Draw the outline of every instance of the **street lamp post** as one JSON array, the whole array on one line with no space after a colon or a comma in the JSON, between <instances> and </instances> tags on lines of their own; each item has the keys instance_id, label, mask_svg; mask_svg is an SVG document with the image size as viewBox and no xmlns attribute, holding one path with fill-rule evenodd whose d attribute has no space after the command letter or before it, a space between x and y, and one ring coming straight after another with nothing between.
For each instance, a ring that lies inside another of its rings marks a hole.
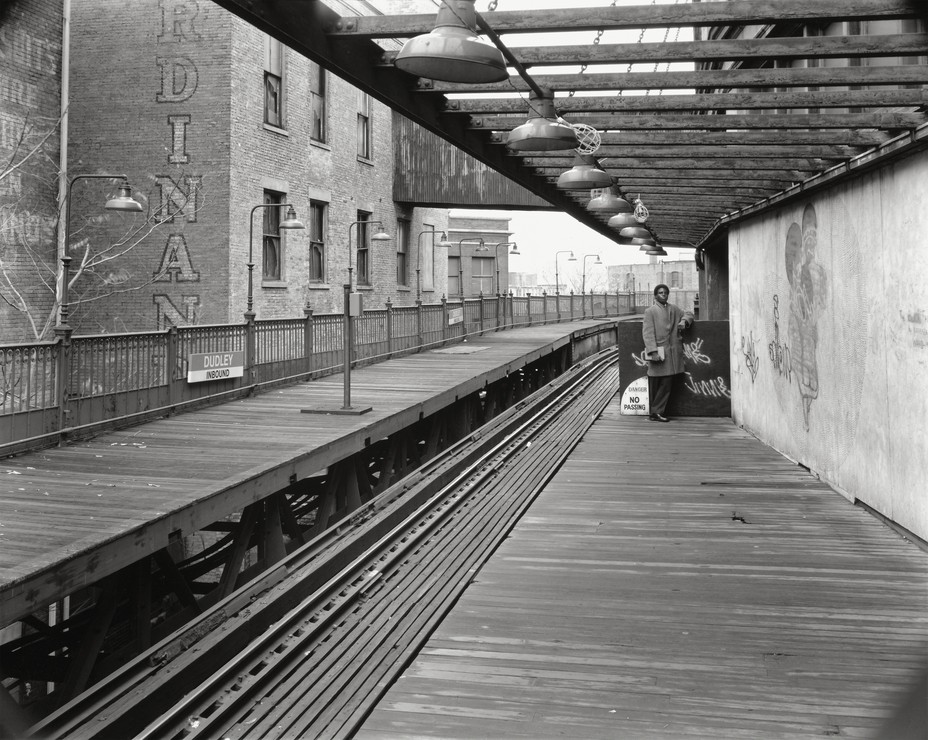
<instances>
[{"instance_id":1,"label":"street lamp post","mask_svg":"<svg viewBox=\"0 0 928 740\"><path fill-rule=\"evenodd\" d=\"M116 197L108 200L105 205L106 210L125 212L139 212L143 210L142 205L131 197L131 187L125 174L79 174L69 180L66 193L64 217L65 234L62 255L60 259L61 265L61 278L58 320L55 330L59 335L70 331L68 324L69 307L70 255L70 232L71 198L74 184L79 180L94 179L100 179L121 180L123 184L119 186L120 194Z\"/></svg>"},{"instance_id":2,"label":"street lamp post","mask_svg":"<svg viewBox=\"0 0 928 740\"><path fill-rule=\"evenodd\" d=\"M568 262L577 261L572 250L561 250L556 252L555 257L555 276L556 280L555 291L557 296L559 296L560 292L558 260L560 254L569 254Z\"/></svg>"},{"instance_id":3,"label":"street lamp post","mask_svg":"<svg viewBox=\"0 0 928 740\"><path fill-rule=\"evenodd\" d=\"M441 241L438 246L451 246L446 240L447 239L445 231L438 231L432 228L420 232L417 239L418 245L417 249L416 270L416 301L419 302L421 298L421 294L420 271L422 246L421 237L425 234L432 234L433 242L434 247L434 236L437 232L441 234Z\"/></svg>"},{"instance_id":4,"label":"street lamp post","mask_svg":"<svg viewBox=\"0 0 928 740\"><path fill-rule=\"evenodd\" d=\"M464 238L459 241L459 284L461 299L464 300L463 269L463 242L479 242L476 251L486 251L487 248L482 237L478 237L476 238Z\"/></svg>"},{"instance_id":5,"label":"street lamp post","mask_svg":"<svg viewBox=\"0 0 928 740\"><path fill-rule=\"evenodd\" d=\"M343 348L343 404L339 412L345 414L361 414L371 410L371 406L361 407L353 407L351 403L351 393L350 380L353 345L353 328L351 304L352 284L352 256L353 246L351 240L351 229L360 224L378 225L383 228L382 222L378 220L365 220L353 221L348 227L348 279L343 288L344 303ZM392 237L381 230L370 237L372 241L389 241Z\"/></svg>"},{"instance_id":6,"label":"street lamp post","mask_svg":"<svg viewBox=\"0 0 928 740\"><path fill-rule=\"evenodd\" d=\"M125 212L143 212L142 205L131 197L131 187L125 175L100 174L83 174L74 176L67 183L64 213L64 239L60 261L60 297L57 323L54 330L61 344L58 359L57 373L58 377L57 396L58 412L57 425L60 433L65 427L68 385L65 381L70 347L72 328L68 325L69 312L70 254L70 232L71 198L74 184L79 180L92 179L114 179L123 181L119 188L119 195L108 200L104 206L106 210ZM59 445L63 440L63 435L59 440Z\"/></svg>"},{"instance_id":7,"label":"street lamp post","mask_svg":"<svg viewBox=\"0 0 928 740\"><path fill-rule=\"evenodd\" d=\"M586 261L588 258L595 257L596 261L592 264L597 265L603 265L602 264L599 254L593 255L584 255L583 259L582 282L582 288L581 292L585 294L586 265Z\"/></svg>"},{"instance_id":8,"label":"street lamp post","mask_svg":"<svg viewBox=\"0 0 928 740\"><path fill-rule=\"evenodd\" d=\"M510 246L512 247L510 254L519 255L518 247L516 242L504 242L496 244L495 258L496 268L496 294L499 296L501 292L499 258L499 248Z\"/></svg>"},{"instance_id":9,"label":"street lamp post","mask_svg":"<svg viewBox=\"0 0 928 740\"><path fill-rule=\"evenodd\" d=\"M253 271L254 267L253 254L253 232L254 214L258 209L280 208L287 207L288 210L284 221L279 224L278 229L305 229L304 224L296 218L296 213L292 205L285 203L263 203L255 206L251 209L249 220L249 247L247 267L248 271L247 298L247 307L244 316L249 323L253 321L256 315L253 306Z\"/></svg>"}]
</instances>

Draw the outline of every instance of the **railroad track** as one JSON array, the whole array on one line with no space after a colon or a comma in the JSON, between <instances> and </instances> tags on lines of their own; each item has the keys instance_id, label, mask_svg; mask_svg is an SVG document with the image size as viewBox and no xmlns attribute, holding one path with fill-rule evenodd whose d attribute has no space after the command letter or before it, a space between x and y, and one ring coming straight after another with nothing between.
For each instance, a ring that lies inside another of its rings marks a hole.
<instances>
[{"instance_id":1,"label":"railroad track","mask_svg":"<svg viewBox=\"0 0 928 740\"><path fill-rule=\"evenodd\" d=\"M617 353L609 349L580 364L456 444L356 512L350 521L325 533L288 557L278 568L240 590L184 628L33 727L30 736L46 738L186 738L349 738L415 654L618 389Z\"/></svg>"}]
</instances>

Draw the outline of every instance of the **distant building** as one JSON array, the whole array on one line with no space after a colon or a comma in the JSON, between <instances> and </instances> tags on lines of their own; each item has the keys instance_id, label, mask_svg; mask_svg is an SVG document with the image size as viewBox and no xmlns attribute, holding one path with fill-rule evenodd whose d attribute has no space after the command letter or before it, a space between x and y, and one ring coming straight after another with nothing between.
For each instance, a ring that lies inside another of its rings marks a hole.
<instances>
[{"instance_id":1,"label":"distant building","mask_svg":"<svg viewBox=\"0 0 928 740\"><path fill-rule=\"evenodd\" d=\"M448 238L452 246L448 250L447 266L448 298L454 298L496 295L509 292L508 254L511 248L511 234L508 217L469 215L465 216L453 216L449 217Z\"/></svg>"},{"instance_id":2,"label":"distant building","mask_svg":"<svg viewBox=\"0 0 928 740\"><path fill-rule=\"evenodd\" d=\"M671 296L670 301L692 311L699 288L699 280L694 259L670 260L651 257L648 264L607 265L608 285L609 292L634 293L639 296L637 303L640 307L650 305L654 287L659 284L665 284L670 288Z\"/></svg>"}]
</instances>

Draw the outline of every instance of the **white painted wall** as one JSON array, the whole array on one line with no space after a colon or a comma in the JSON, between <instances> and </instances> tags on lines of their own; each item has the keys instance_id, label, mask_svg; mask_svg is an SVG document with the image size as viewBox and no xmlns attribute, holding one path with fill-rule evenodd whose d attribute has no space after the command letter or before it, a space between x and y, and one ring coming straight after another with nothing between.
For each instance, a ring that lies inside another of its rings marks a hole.
<instances>
[{"instance_id":1,"label":"white painted wall","mask_svg":"<svg viewBox=\"0 0 928 740\"><path fill-rule=\"evenodd\" d=\"M928 153L923 152L733 227L729 238L732 399L732 419L764 441L804 465L840 491L867 504L923 539L928 539ZM789 279L788 252L797 257Z\"/></svg>"}]
</instances>

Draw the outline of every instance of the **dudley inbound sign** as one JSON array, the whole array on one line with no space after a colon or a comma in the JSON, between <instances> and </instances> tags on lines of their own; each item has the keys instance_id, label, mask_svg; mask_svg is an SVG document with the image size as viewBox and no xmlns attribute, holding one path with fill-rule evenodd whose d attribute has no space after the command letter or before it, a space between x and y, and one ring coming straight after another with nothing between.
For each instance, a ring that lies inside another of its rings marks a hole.
<instances>
[{"instance_id":1,"label":"dudley inbound sign","mask_svg":"<svg viewBox=\"0 0 928 740\"><path fill-rule=\"evenodd\" d=\"M232 352L221 352L194 354L188 355L188 370L187 379L188 383L221 380L237 377L242 377L244 373L244 351L234 351Z\"/></svg>"}]
</instances>

